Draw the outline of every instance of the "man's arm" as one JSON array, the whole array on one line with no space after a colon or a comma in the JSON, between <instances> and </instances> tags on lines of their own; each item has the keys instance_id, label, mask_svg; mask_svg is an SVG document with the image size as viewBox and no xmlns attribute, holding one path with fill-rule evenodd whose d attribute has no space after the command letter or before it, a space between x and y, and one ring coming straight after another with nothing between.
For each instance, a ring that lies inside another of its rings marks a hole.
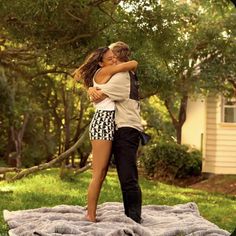
<instances>
[{"instance_id":1,"label":"man's arm","mask_svg":"<svg viewBox=\"0 0 236 236\"><path fill-rule=\"evenodd\" d=\"M109 97L103 93L101 89L94 87L89 87L87 91L88 94L91 101L96 103L100 102L106 98L107 97Z\"/></svg>"},{"instance_id":2,"label":"man's arm","mask_svg":"<svg viewBox=\"0 0 236 236\"><path fill-rule=\"evenodd\" d=\"M96 98L101 99L102 94L104 94L110 98L114 101L121 101L127 98L128 98L130 89L130 77L128 72L124 72L122 73L118 73L111 77L111 79L106 84L100 91L92 89L90 90L90 94L92 101L97 102L98 100L96 99L92 99L96 97ZM104 99L103 97L102 101Z\"/></svg>"}]
</instances>

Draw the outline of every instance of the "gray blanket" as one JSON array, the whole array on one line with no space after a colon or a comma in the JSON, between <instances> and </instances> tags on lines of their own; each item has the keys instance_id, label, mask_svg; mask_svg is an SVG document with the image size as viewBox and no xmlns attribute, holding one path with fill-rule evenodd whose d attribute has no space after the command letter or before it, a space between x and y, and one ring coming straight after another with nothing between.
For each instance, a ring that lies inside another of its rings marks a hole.
<instances>
[{"instance_id":1,"label":"gray blanket","mask_svg":"<svg viewBox=\"0 0 236 236\"><path fill-rule=\"evenodd\" d=\"M169 206L147 205L142 207L142 215L143 221L141 225L132 220L124 215L123 206L121 203L109 202L98 206L97 217L98 221L97 223L93 223L86 221L85 216L86 211L85 207L65 205L61 205L50 208L45 207L41 208L27 210L13 211L4 210L4 218L10 228L9 233L10 236L31 236L35 235L46 236L73 236L77 235L84 236L169 236L179 236L183 235L200 236L216 236L223 235L227 236L231 233L221 229L212 223L201 217L196 204L191 202L186 204L181 204L173 206Z\"/></svg>"}]
</instances>

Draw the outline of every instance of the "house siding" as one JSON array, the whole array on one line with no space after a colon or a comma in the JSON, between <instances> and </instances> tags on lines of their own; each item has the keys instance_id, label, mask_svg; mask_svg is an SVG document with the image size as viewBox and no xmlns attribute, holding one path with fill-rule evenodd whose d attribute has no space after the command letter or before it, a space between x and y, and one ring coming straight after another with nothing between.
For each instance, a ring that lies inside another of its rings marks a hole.
<instances>
[{"instance_id":1,"label":"house siding","mask_svg":"<svg viewBox=\"0 0 236 236\"><path fill-rule=\"evenodd\" d=\"M203 162L202 171L205 172L212 172L212 169L216 166L214 165L215 161L216 153L217 152L216 148L217 138L216 140L217 128L216 124L217 122L217 113L216 98L212 97L206 100L206 118L205 143L205 148L204 146L205 153L203 157ZM209 152L211 152L211 160L209 161L207 157Z\"/></svg>"},{"instance_id":2,"label":"house siding","mask_svg":"<svg viewBox=\"0 0 236 236\"><path fill-rule=\"evenodd\" d=\"M205 146L205 154L203 160L203 172L219 174L236 174L236 124L229 124L221 123L221 97L208 97L206 104L206 123Z\"/></svg>"},{"instance_id":3,"label":"house siding","mask_svg":"<svg viewBox=\"0 0 236 236\"><path fill-rule=\"evenodd\" d=\"M186 144L191 146L194 148L205 151L203 149L204 146L202 138L204 134L205 130L205 99L201 99L191 100L191 98L188 102L187 111L187 118L182 128L182 141L181 139L182 144Z\"/></svg>"}]
</instances>

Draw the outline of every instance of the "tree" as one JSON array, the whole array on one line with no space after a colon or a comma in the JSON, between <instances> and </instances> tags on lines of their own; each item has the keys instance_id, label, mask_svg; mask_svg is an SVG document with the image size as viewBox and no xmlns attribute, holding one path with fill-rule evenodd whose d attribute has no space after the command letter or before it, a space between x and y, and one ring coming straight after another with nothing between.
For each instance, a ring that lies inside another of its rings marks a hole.
<instances>
[{"instance_id":1,"label":"tree","mask_svg":"<svg viewBox=\"0 0 236 236\"><path fill-rule=\"evenodd\" d=\"M177 141L181 143L181 130L186 118L186 112L189 96L199 93L205 93L209 90L221 91L231 85L235 86L235 60L231 57L235 55L235 22L233 12L233 7L228 0L220 1L213 0L203 1L176 1L172 0L158 1L141 1L89 0L77 1L73 0L33 1L28 0L20 1L0 1L1 32L0 39L0 66L3 73L0 73L0 87L4 102L0 107L1 111L0 118L4 132L0 134L3 141L0 146L1 153L7 148L5 159L9 159L10 154L20 153L18 162L22 161L25 166L39 165L43 162L50 162L54 153L61 154L76 142L90 120L93 111L86 97L86 93L80 83L75 86L70 73L81 63L89 50L121 39L131 45L135 57L139 62L139 75L142 91L142 98L147 98L153 95L157 95L166 108L176 132ZM89 153L89 142L85 141L77 150L77 154L80 158L80 168L86 163ZM75 155L73 150L68 157L74 165ZM151 110L156 110L154 105L143 112L144 116ZM155 125L153 115L147 122ZM159 113L155 113L156 117L161 117Z\"/></svg>"},{"instance_id":2,"label":"tree","mask_svg":"<svg viewBox=\"0 0 236 236\"><path fill-rule=\"evenodd\" d=\"M210 1L193 1L190 5L183 1L178 2L170 0L157 2L155 1L129 1L128 3L132 13L131 25L140 36L136 43L142 46L139 50L141 61L145 62L141 76L142 82L145 88L145 96L157 94L164 103L169 113L176 131L177 142L181 144L182 127L186 119L186 112L189 96L199 93L205 92L216 87L216 80L212 79L217 73L217 78L230 67L234 70L235 66L234 60L228 60L226 65L223 61L235 55L233 43L235 39L234 34L235 25L232 14L233 8L227 5L220 6L217 4L209 7ZM216 62L220 63L221 66L216 67ZM144 69L151 66L151 70ZM226 32L227 37L223 36Z\"/></svg>"},{"instance_id":3,"label":"tree","mask_svg":"<svg viewBox=\"0 0 236 236\"><path fill-rule=\"evenodd\" d=\"M8 101L13 100L12 107L13 113L7 117L3 115L5 135L9 134L8 139L3 146L3 151L7 145L9 150L5 153L6 159L14 157L11 153L20 153L18 160L19 166L23 155L23 165L30 166L46 160L50 161L52 154L56 151L60 154L74 144L89 121L92 110L85 111L89 105L82 86L77 86L76 94L70 74L89 50L103 43L107 44L106 37L101 33L114 22L112 15L119 1L98 0L72 1L38 1L34 2L25 0L20 5L18 1L0 3L0 15L2 20L0 25L3 30L0 37L1 49L1 57L0 62L5 74L5 83L9 90L9 96L5 98L4 110ZM81 165L85 165L89 151L86 152L79 147L78 152L82 158Z\"/></svg>"},{"instance_id":4,"label":"tree","mask_svg":"<svg viewBox=\"0 0 236 236\"><path fill-rule=\"evenodd\" d=\"M28 45L34 50L39 52L40 56L44 57L47 64L51 64L65 68L72 68L77 65L87 52L93 48L107 43L105 36L103 33L104 29L111 26L114 21L113 16L114 12L119 1L111 0L86 0L80 1L72 0L68 1L64 0L42 1L32 1L28 0L22 1L12 0L14 1L2 1L0 4L0 8L1 25L10 35L15 41Z\"/></svg>"}]
</instances>

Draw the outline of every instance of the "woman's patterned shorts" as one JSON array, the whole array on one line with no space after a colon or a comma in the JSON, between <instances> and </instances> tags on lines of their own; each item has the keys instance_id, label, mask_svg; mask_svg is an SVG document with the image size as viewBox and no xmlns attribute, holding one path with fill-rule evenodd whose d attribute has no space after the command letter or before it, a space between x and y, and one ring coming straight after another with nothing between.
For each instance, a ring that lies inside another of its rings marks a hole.
<instances>
[{"instance_id":1,"label":"woman's patterned shorts","mask_svg":"<svg viewBox=\"0 0 236 236\"><path fill-rule=\"evenodd\" d=\"M115 111L103 110L97 110L94 115L92 120L90 124L89 132L90 140L113 140L115 127Z\"/></svg>"}]
</instances>

